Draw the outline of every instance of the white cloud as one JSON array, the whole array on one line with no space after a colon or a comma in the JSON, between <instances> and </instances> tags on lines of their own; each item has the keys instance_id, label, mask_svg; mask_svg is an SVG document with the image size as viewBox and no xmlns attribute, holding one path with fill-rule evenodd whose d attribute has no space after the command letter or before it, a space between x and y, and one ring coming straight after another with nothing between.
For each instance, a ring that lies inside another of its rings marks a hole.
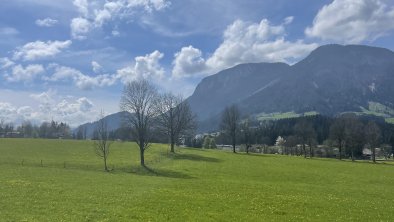
<instances>
[{"instance_id":1,"label":"white cloud","mask_svg":"<svg viewBox=\"0 0 394 222\"><path fill-rule=\"evenodd\" d=\"M7 122L12 122L16 124L19 124L25 120L33 121L33 123L40 124L41 122L55 120L53 121L65 122L74 127L86 122L94 121L98 115L98 113L93 102L84 96L76 99L54 98L57 95L52 91L36 94L32 94L29 96L38 102L38 107L26 106L25 105L18 107L10 103L0 102L0 116Z\"/></svg>"},{"instance_id":2,"label":"white cloud","mask_svg":"<svg viewBox=\"0 0 394 222\"><path fill-rule=\"evenodd\" d=\"M124 5L120 2L122 1L116 1L112 2L106 2L101 10L96 10L95 13L95 24L100 27L101 26L107 21L111 19L113 17L111 16L116 16L122 8L123 6Z\"/></svg>"},{"instance_id":3,"label":"white cloud","mask_svg":"<svg viewBox=\"0 0 394 222\"><path fill-rule=\"evenodd\" d=\"M58 22L57 20L49 18L44 18L46 19L37 19L35 22L36 25L43 27L51 27L57 24Z\"/></svg>"},{"instance_id":4,"label":"white cloud","mask_svg":"<svg viewBox=\"0 0 394 222\"><path fill-rule=\"evenodd\" d=\"M31 118L33 110L30 106L21 106L23 107L19 107L17 110L17 114L23 118L21 119L27 119Z\"/></svg>"},{"instance_id":5,"label":"white cloud","mask_svg":"<svg viewBox=\"0 0 394 222\"><path fill-rule=\"evenodd\" d=\"M91 63L93 71L96 73L100 73L98 72L102 71L102 67L98 62L94 61L91 62Z\"/></svg>"},{"instance_id":6,"label":"white cloud","mask_svg":"<svg viewBox=\"0 0 394 222\"><path fill-rule=\"evenodd\" d=\"M114 84L115 83L117 79L114 75L104 74L99 75L92 77L84 74L78 70L75 69L70 67L56 65L52 65L52 69L53 67L55 69L53 75L50 77L44 80L55 81L68 80L72 80L77 87L84 90L89 90L98 87L110 86Z\"/></svg>"},{"instance_id":7,"label":"white cloud","mask_svg":"<svg viewBox=\"0 0 394 222\"><path fill-rule=\"evenodd\" d=\"M25 106L17 107L9 103L6 103L0 102L0 121L4 121L7 123L19 124L20 123L24 120L26 120L30 119L32 114L32 110L30 106Z\"/></svg>"},{"instance_id":8,"label":"white cloud","mask_svg":"<svg viewBox=\"0 0 394 222\"><path fill-rule=\"evenodd\" d=\"M309 44L305 43L301 40L293 41L286 41L285 25L290 24L294 17L287 17L282 24L277 26L271 25L269 21L264 19L259 23L255 23L245 22L241 20L237 20L232 24L228 26L223 35L223 41L210 57L204 59L201 55L201 51L191 46L182 48L180 52L176 53L173 63L174 67L172 73L174 77L191 76L194 74L212 74L217 71L243 63L260 62L283 62L292 63L296 60L301 59L318 46L317 44Z\"/></svg>"},{"instance_id":9,"label":"white cloud","mask_svg":"<svg viewBox=\"0 0 394 222\"><path fill-rule=\"evenodd\" d=\"M88 17L89 10L88 8L89 4L88 6L88 1L86 0L74 0L73 2L74 6L76 6L78 10L78 11L81 15L86 17L87 15Z\"/></svg>"},{"instance_id":10,"label":"white cloud","mask_svg":"<svg viewBox=\"0 0 394 222\"><path fill-rule=\"evenodd\" d=\"M14 60L18 60L21 59L26 61L30 61L40 59L44 59L50 57L52 57L62 52L62 50L67 48L73 43L69 40L65 40L67 41L49 41L45 42L41 41L30 42L21 47L18 47L14 53L13 58Z\"/></svg>"},{"instance_id":11,"label":"white cloud","mask_svg":"<svg viewBox=\"0 0 394 222\"><path fill-rule=\"evenodd\" d=\"M164 54L156 50L150 54L143 56L139 56L135 58L134 66L130 66L117 70L116 77L120 79L124 83L135 80L141 78L146 78L158 81L163 77L165 72L163 67L159 64L159 60L163 58Z\"/></svg>"},{"instance_id":12,"label":"white cloud","mask_svg":"<svg viewBox=\"0 0 394 222\"><path fill-rule=\"evenodd\" d=\"M4 58L0 58L0 69L6 69L14 65L15 63L8 58L6 57L2 57Z\"/></svg>"},{"instance_id":13,"label":"white cloud","mask_svg":"<svg viewBox=\"0 0 394 222\"><path fill-rule=\"evenodd\" d=\"M286 17L284 20L284 24L286 25L289 24L293 22L294 18L293 16L288 16L290 17Z\"/></svg>"},{"instance_id":14,"label":"white cloud","mask_svg":"<svg viewBox=\"0 0 394 222\"><path fill-rule=\"evenodd\" d=\"M125 20L129 22L140 18L145 13L151 13L154 11L160 11L166 8L170 5L170 2L166 0L117 0L101 2L92 2L90 3L86 0L74 0L73 4L76 6L79 12L79 17L71 19L71 25L70 23L72 38L81 40L86 39L88 33L94 29L101 27L108 22L114 20ZM118 32L111 33L115 36L119 33Z\"/></svg>"},{"instance_id":15,"label":"white cloud","mask_svg":"<svg viewBox=\"0 0 394 222\"><path fill-rule=\"evenodd\" d=\"M50 91L40 93L38 94L30 94L30 97L35 100L42 104L49 104L53 102L52 97L52 96L56 94L54 91L48 90Z\"/></svg>"},{"instance_id":16,"label":"white cloud","mask_svg":"<svg viewBox=\"0 0 394 222\"><path fill-rule=\"evenodd\" d=\"M79 17L77 18L73 18L70 25L72 38L80 40L86 39L86 35L89 33L92 28L92 25L87 19Z\"/></svg>"},{"instance_id":17,"label":"white cloud","mask_svg":"<svg viewBox=\"0 0 394 222\"><path fill-rule=\"evenodd\" d=\"M114 30L111 32L112 36L116 37L120 35L120 32L119 31L115 29L116 30Z\"/></svg>"},{"instance_id":18,"label":"white cloud","mask_svg":"<svg viewBox=\"0 0 394 222\"><path fill-rule=\"evenodd\" d=\"M183 47L180 52L175 53L175 58L173 62L173 67L174 65L172 72L174 77L185 77L193 75L197 73L199 73L206 69L206 66L205 61L202 57L202 52L198 49L197 49L192 46L187 46L189 47Z\"/></svg>"},{"instance_id":19,"label":"white cloud","mask_svg":"<svg viewBox=\"0 0 394 222\"><path fill-rule=\"evenodd\" d=\"M162 10L170 6L171 3L169 1L163 0L127 0L127 5L126 3L127 8L141 7L145 7L144 8L146 11L151 12L155 10L158 11Z\"/></svg>"},{"instance_id":20,"label":"white cloud","mask_svg":"<svg viewBox=\"0 0 394 222\"><path fill-rule=\"evenodd\" d=\"M394 30L394 7L388 5L389 0L334 0L333 2L323 7L316 16L311 27L306 28L305 33L307 36L320 38L324 40L335 41L342 43L360 43L364 41L372 41L380 37L393 30Z\"/></svg>"},{"instance_id":21,"label":"white cloud","mask_svg":"<svg viewBox=\"0 0 394 222\"><path fill-rule=\"evenodd\" d=\"M33 81L36 77L45 72L45 70L43 66L38 64L33 64L25 67L25 68L21 65L14 66L12 69L12 73L11 74L7 74L5 75L5 79L10 82L29 82Z\"/></svg>"},{"instance_id":22,"label":"white cloud","mask_svg":"<svg viewBox=\"0 0 394 222\"><path fill-rule=\"evenodd\" d=\"M17 110L16 108L9 103L4 103L0 102L0 116L8 120L11 115L15 115L15 114ZM5 119L0 119L0 120L4 120Z\"/></svg>"}]
</instances>

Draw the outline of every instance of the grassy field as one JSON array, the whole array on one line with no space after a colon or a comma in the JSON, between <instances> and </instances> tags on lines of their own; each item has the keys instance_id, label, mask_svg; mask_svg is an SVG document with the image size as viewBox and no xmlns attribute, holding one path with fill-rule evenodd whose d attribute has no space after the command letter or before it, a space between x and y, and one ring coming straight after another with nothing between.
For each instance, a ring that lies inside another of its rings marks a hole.
<instances>
[{"instance_id":1,"label":"grassy field","mask_svg":"<svg viewBox=\"0 0 394 222\"><path fill-rule=\"evenodd\" d=\"M311 116L318 115L318 113L314 111L310 111L312 112L307 112L299 114L294 112L276 113L261 113L256 116L256 117L259 121L270 120L275 120L291 118L295 118L303 116Z\"/></svg>"},{"instance_id":2,"label":"grassy field","mask_svg":"<svg viewBox=\"0 0 394 222\"><path fill-rule=\"evenodd\" d=\"M229 152L210 150L179 148L176 155L168 155L168 145L153 145L147 153L147 163L155 172L148 172L138 166L138 154L136 146L132 143L114 143L109 161L114 170L109 174L102 170L102 161L93 154L91 142L84 141L14 139L0 139L0 221L168 221L367 221L394 221L394 166L383 164L355 163L325 159L307 159L286 156L233 154Z\"/></svg>"}]
</instances>

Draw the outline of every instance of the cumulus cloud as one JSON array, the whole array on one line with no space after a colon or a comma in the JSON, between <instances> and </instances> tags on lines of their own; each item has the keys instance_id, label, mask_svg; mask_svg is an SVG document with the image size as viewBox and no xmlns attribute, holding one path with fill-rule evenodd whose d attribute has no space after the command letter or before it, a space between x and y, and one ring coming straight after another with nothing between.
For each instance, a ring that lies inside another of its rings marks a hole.
<instances>
[{"instance_id":1,"label":"cumulus cloud","mask_svg":"<svg viewBox=\"0 0 394 222\"><path fill-rule=\"evenodd\" d=\"M18 60L21 59L25 61L31 61L39 59L43 59L47 58L52 57L62 52L62 50L67 48L73 43L69 40L65 40L67 41L49 41L45 42L41 41L30 42L21 47L18 47L15 51L13 57L14 60Z\"/></svg>"},{"instance_id":2,"label":"cumulus cloud","mask_svg":"<svg viewBox=\"0 0 394 222\"><path fill-rule=\"evenodd\" d=\"M57 20L49 18L44 18L46 19L37 19L35 22L36 25L42 27L51 27L57 24L58 22Z\"/></svg>"},{"instance_id":3,"label":"cumulus cloud","mask_svg":"<svg viewBox=\"0 0 394 222\"><path fill-rule=\"evenodd\" d=\"M308 44L303 42L303 40L289 41L284 38L286 37L285 26L292 22L293 17L287 17L281 25L272 25L268 20L264 19L257 23L253 23L237 20L226 28L223 35L223 40L217 49L213 52L211 56L205 59L201 55L200 50L191 46L182 48L181 51L175 54L172 73L174 77L189 76L200 73L203 74L211 73L243 63L258 62L286 62L291 63L305 56L319 45L315 44Z\"/></svg>"},{"instance_id":4,"label":"cumulus cloud","mask_svg":"<svg viewBox=\"0 0 394 222\"><path fill-rule=\"evenodd\" d=\"M149 12L151 12L155 10L157 11L162 10L167 7L170 6L171 3L169 1L163 0L126 0L128 1L124 1L127 8L142 7L144 7L145 10Z\"/></svg>"},{"instance_id":5,"label":"cumulus cloud","mask_svg":"<svg viewBox=\"0 0 394 222\"><path fill-rule=\"evenodd\" d=\"M106 2L101 10L96 10L95 13L95 24L98 26L102 26L104 23L112 18L112 16L116 16L124 6L121 1L115 1L111 2Z\"/></svg>"},{"instance_id":6,"label":"cumulus cloud","mask_svg":"<svg viewBox=\"0 0 394 222\"><path fill-rule=\"evenodd\" d=\"M173 68L172 72L174 77L186 77L199 73L204 70L206 70L206 66L205 61L202 57L202 53L201 50L197 49L190 45L191 46L185 47L183 47L180 52L175 53L175 58L173 62Z\"/></svg>"},{"instance_id":7,"label":"cumulus cloud","mask_svg":"<svg viewBox=\"0 0 394 222\"><path fill-rule=\"evenodd\" d=\"M21 65L13 66L11 74L7 74L5 75L5 79L10 82L31 82L41 74L42 74L46 71L45 70L43 66L38 64L34 64L24 67Z\"/></svg>"},{"instance_id":8,"label":"cumulus cloud","mask_svg":"<svg viewBox=\"0 0 394 222\"><path fill-rule=\"evenodd\" d=\"M160 65L159 61L163 58L164 54L156 50L153 52L144 56L139 56L135 58L135 62L133 66L128 66L124 68L117 70L116 77L120 79L124 83L135 80L140 78L144 78L156 80L160 80L164 75L165 72L163 67Z\"/></svg>"},{"instance_id":9,"label":"cumulus cloud","mask_svg":"<svg viewBox=\"0 0 394 222\"><path fill-rule=\"evenodd\" d=\"M305 34L309 37L316 37L324 40L335 41L342 43L360 43L364 41L372 41L380 37L393 30L394 30L394 7L390 7L388 4L389 0L370 0L366 1L362 0L334 0L333 2L323 7L318 13L314 19L312 27L306 27Z\"/></svg>"},{"instance_id":10,"label":"cumulus cloud","mask_svg":"<svg viewBox=\"0 0 394 222\"><path fill-rule=\"evenodd\" d=\"M31 107L27 106L17 107L9 103L6 103L0 102L0 121L4 121L7 123L18 123L26 119L30 119L32 111Z\"/></svg>"},{"instance_id":11,"label":"cumulus cloud","mask_svg":"<svg viewBox=\"0 0 394 222\"><path fill-rule=\"evenodd\" d=\"M7 122L11 122L18 124L26 120L28 120L38 124L45 121L50 121L52 120L65 122L75 127L83 123L95 120L98 115L98 113L93 102L86 97L82 97L74 99L54 98L57 95L52 91L36 94L32 94L29 96L38 102L38 107L26 106L21 106L19 107L9 103L0 102L0 116Z\"/></svg>"},{"instance_id":12,"label":"cumulus cloud","mask_svg":"<svg viewBox=\"0 0 394 222\"><path fill-rule=\"evenodd\" d=\"M84 90L88 90L92 89L96 87L100 87L109 86L113 85L116 81L116 77L113 75L105 74L94 76L89 76L84 74L80 71L71 67L61 66L55 64L50 68L54 68L54 73L48 78L45 80L52 81L56 81L69 80L73 81L75 85L79 88Z\"/></svg>"},{"instance_id":13,"label":"cumulus cloud","mask_svg":"<svg viewBox=\"0 0 394 222\"><path fill-rule=\"evenodd\" d=\"M98 62L94 61L91 62L91 63L93 71L96 73L100 73L98 72L102 71L102 67Z\"/></svg>"},{"instance_id":14,"label":"cumulus cloud","mask_svg":"<svg viewBox=\"0 0 394 222\"><path fill-rule=\"evenodd\" d=\"M79 17L77 18L73 18L70 25L72 38L80 40L86 39L86 35L89 33L92 28L92 25L87 19Z\"/></svg>"},{"instance_id":15,"label":"cumulus cloud","mask_svg":"<svg viewBox=\"0 0 394 222\"><path fill-rule=\"evenodd\" d=\"M86 0L75 0L73 1L74 7L75 5L78 10L78 11L81 15L86 17L86 15L87 17L89 12L88 5L88 1Z\"/></svg>"},{"instance_id":16,"label":"cumulus cloud","mask_svg":"<svg viewBox=\"0 0 394 222\"><path fill-rule=\"evenodd\" d=\"M166 8L170 5L170 2L166 0L121 0L107 1L99 3L90 3L86 0L74 0L73 4L76 6L79 12L79 17L72 19L70 24L72 37L80 40L86 39L88 33L96 28L100 28L101 27L108 22L112 20L126 20L131 21L135 19L140 17L141 14L147 13L151 13L154 11L158 11L162 10ZM117 33L116 31L112 33L115 37Z\"/></svg>"},{"instance_id":17,"label":"cumulus cloud","mask_svg":"<svg viewBox=\"0 0 394 222\"><path fill-rule=\"evenodd\" d=\"M4 58L0 58L0 69L6 69L14 65L15 63L7 57L2 57Z\"/></svg>"},{"instance_id":18,"label":"cumulus cloud","mask_svg":"<svg viewBox=\"0 0 394 222\"><path fill-rule=\"evenodd\" d=\"M52 97L55 93L55 92L50 90L48 91L37 94L30 94L30 97L38 102L42 104L49 104L53 102Z\"/></svg>"},{"instance_id":19,"label":"cumulus cloud","mask_svg":"<svg viewBox=\"0 0 394 222\"><path fill-rule=\"evenodd\" d=\"M9 103L4 103L0 102L0 116L2 116L4 118L9 119L6 117L8 117L15 114L17 110L16 108Z\"/></svg>"}]
</instances>

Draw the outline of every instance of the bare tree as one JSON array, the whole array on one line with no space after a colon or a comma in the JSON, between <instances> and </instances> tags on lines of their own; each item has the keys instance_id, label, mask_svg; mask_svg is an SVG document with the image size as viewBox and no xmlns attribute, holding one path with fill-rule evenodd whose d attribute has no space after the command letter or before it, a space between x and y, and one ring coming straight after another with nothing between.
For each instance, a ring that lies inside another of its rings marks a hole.
<instances>
[{"instance_id":1,"label":"bare tree","mask_svg":"<svg viewBox=\"0 0 394 222\"><path fill-rule=\"evenodd\" d=\"M180 137L189 134L196 128L196 124L195 117L193 114L187 101L184 100L182 96L176 96L170 93L166 93L161 95L156 107L157 107L159 115L158 121L162 129L165 133L168 136L171 148L171 152L174 154L175 150L174 148Z\"/></svg>"},{"instance_id":2,"label":"bare tree","mask_svg":"<svg viewBox=\"0 0 394 222\"><path fill-rule=\"evenodd\" d=\"M365 131L364 129L365 135L365 139L369 146L370 146L372 153L372 159L375 164L376 161L376 146L377 148L380 144L381 135L381 131L379 127L375 122L371 121L369 121L365 127Z\"/></svg>"},{"instance_id":3,"label":"bare tree","mask_svg":"<svg viewBox=\"0 0 394 222\"><path fill-rule=\"evenodd\" d=\"M316 133L311 123L305 120L301 120L301 121L297 123L294 127L295 134L296 134L299 139L299 140L301 143L304 154L304 158L308 157L307 156L306 148L305 145L308 144L309 144L310 152L310 157L314 156L313 155L312 145L312 141L316 138Z\"/></svg>"},{"instance_id":4,"label":"bare tree","mask_svg":"<svg viewBox=\"0 0 394 222\"><path fill-rule=\"evenodd\" d=\"M125 86L123 90L120 105L121 110L131 114L132 115L125 115L125 119L126 123L130 126L133 138L139 147L140 151L140 162L142 166L145 166L144 156L145 150L149 147L151 136L151 132L154 119L157 115L157 110L155 107L158 98L158 94L156 88L145 79L140 80L132 81Z\"/></svg>"},{"instance_id":5,"label":"bare tree","mask_svg":"<svg viewBox=\"0 0 394 222\"><path fill-rule=\"evenodd\" d=\"M335 141L336 145L338 146L339 152L339 157L340 161L342 159L342 155L345 139L345 132L346 126L345 119L341 117L337 118L336 118L334 122L330 127L330 136L331 140Z\"/></svg>"},{"instance_id":6,"label":"bare tree","mask_svg":"<svg viewBox=\"0 0 394 222\"><path fill-rule=\"evenodd\" d=\"M362 122L358 119L356 115L352 114L348 114L345 118L346 123L345 126L346 126L345 131L345 143L347 148L350 148L350 152L352 161L356 160L355 159L355 155L358 150L360 150L359 148L362 146L364 137L363 130L364 126Z\"/></svg>"},{"instance_id":7,"label":"bare tree","mask_svg":"<svg viewBox=\"0 0 394 222\"><path fill-rule=\"evenodd\" d=\"M93 144L94 146L94 150L97 156L103 158L105 171L109 171L108 167L107 166L107 161L110 151L110 147L112 143L113 142L109 140L109 135L107 122L105 118L103 110L102 112L101 110L100 114L95 131L95 133L97 137Z\"/></svg>"},{"instance_id":8,"label":"bare tree","mask_svg":"<svg viewBox=\"0 0 394 222\"><path fill-rule=\"evenodd\" d=\"M251 132L249 124L250 121L248 117L241 125L242 138L245 145L246 153L249 154L249 149L251 146Z\"/></svg>"},{"instance_id":9,"label":"bare tree","mask_svg":"<svg viewBox=\"0 0 394 222\"><path fill-rule=\"evenodd\" d=\"M298 138L296 136L290 135L292 136L288 136L285 140L284 146L288 149L286 149L286 154L290 154L289 153L292 155L295 155L296 152L295 151L298 141ZM290 148L290 152L289 150Z\"/></svg>"},{"instance_id":10,"label":"bare tree","mask_svg":"<svg viewBox=\"0 0 394 222\"><path fill-rule=\"evenodd\" d=\"M229 107L226 107L222 114L221 127L221 128L231 139L232 144L233 148L233 153L236 153L235 149L237 132L239 126L240 114L238 107L235 105L233 105Z\"/></svg>"}]
</instances>

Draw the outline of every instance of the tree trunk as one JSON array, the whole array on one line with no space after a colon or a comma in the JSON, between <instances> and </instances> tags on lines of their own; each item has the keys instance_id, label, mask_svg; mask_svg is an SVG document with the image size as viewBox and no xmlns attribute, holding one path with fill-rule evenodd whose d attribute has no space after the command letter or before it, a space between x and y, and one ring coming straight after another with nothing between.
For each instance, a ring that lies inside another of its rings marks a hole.
<instances>
[{"instance_id":1,"label":"tree trunk","mask_svg":"<svg viewBox=\"0 0 394 222\"><path fill-rule=\"evenodd\" d=\"M107 165L107 158L104 154L104 161L105 171L109 172L107 171L109 171Z\"/></svg>"},{"instance_id":2,"label":"tree trunk","mask_svg":"<svg viewBox=\"0 0 394 222\"><path fill-rule=\"evenodd\" d=\"M174 153L175 153L174 145L175 146L174 140L172 140L171 143L171 151L169 152Z\"/></svg>"},{"instance_id":3,"label":"tree trunk","mask_svg":"<svg viewBox=\"0 0 394 222\"><path fill-rule=\"evenodd\" d=\"M233 146L233 153L236 153L235 146L236 146L234 136L233 138L232 144Z\"/></svg>"},{"instance_id":4,"label":"tree trunk","mask_svg":"<svg viewBox=\"0 0 394 222\"><path fill-rule=\"evenodd\" d=\"M352 148L351 152L351 156L353 162L354 160L354 152Z\"/></svg>"},{"instance_id":5,"label":"tree trunk","mask_svg":"<svg viewBox=\"0 0 394 222\"><path fill-rule=\"evenodd\" d=\"M373 163L376 163L376 151L374 147L373 149L371 145L372 155Z\"/></svg>"},{"instance_id":6,"label":"tree trunk","mask_svg":"<svg viewBox=\"0 0 394 222\"><path fill-rule=\"evenodd\" d=\"M145 168L144 155L144 149L140 147L140 162L141 166L144 166Z\"/></svg>"},{"instance_id":7,"label":"tree trunk","mask_svg":"<svg viewBox=\"0 0 394 222\"><path fill-rule=\"evenodd\" d=\"M339 148L339 159L342 160L342 144L340 141Z\"/></svg>"},{"instance_id":8,"label":"tree trunk","mask_svg":"<svg viewBox=\"0 0 394 222\"><path fill-rule=\"evenodd\" d=\"M312 146L310 143L309 146L310 158L314 157L313 156Z\"/></svg>"}]
</instances>

